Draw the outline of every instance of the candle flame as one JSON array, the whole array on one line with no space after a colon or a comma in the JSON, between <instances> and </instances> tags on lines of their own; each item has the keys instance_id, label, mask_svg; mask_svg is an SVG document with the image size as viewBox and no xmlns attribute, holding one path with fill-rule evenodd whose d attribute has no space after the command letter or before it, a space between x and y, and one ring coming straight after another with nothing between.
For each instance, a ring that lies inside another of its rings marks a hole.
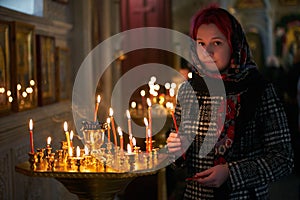
<instances>
[{"instance_id":1,"label":"candle flame","mask_svg":"<svg viewBox=\"0 0 300 200\"><path fill-rule=\"evenodd\" d=\"M152 104L151 105L151 101L150 98L147 98L147 104L150 108Z\"/></svg>"},{"instance_id":2,"label":"candle flame","mask_svg":"<svg viewBox=\"0 0 300 200\"><path fill-rule=\"evenodd\" d=\"M22 87L21 84L17 84L17 90L19 90L20 91Z\"/></svg>"},{"instance_id":3,"label":"candle flame","mask_svg":"<svg viewBox=\"0 0 300 200\"><path fill-rule=\"evenodd\" d=\"M146 117L144 117L144 123L147 128L148 125L148 121Z\"/></svg>"},{"instance_id":4,"label":"candle flame","mask_svg":"<svg viewBox=\"0 0 300 200\"><path fill-rule=\"evenodd\" d=\"M101 96L99 94L97 97L97 103L100 103L101 100Z\"/></svg>"},{"instance_id":5,"label":"candle flame","mask_svg":"<svg viewBox=\"0 0 300 200\"><path fill-rule=\"evenodd\" d=\"M109 125L111 121L109 117L107 119L108 126Z\"/></svg>"},{"instance_id":6,"label":"candle flame","mask_svg":"<svg viewBox=\"0 0 300 200\"><path fill-rule=\"evenodd\" d=\"M84 147L85 155L88 155L89 154L89 150L86 144Z\"/></svg>"},{"instance_id":7,"label":"candle flame","mask_svg":"<svg viewBox=\"0 0 300 200\"><path fill-rule=\"evenodd\" d=\"M35 85L35 81L34 80L30 80L30 85L33 86Z\"/></svg>"},{"instance_id":8,"label":"candle flame","mask_svg":"<svg viewBox=\"0 0 300 200\"><path fill-rule=\"evenodd\" d=\"M123 135L122 131L120 127L117 127L117 130L119 134L119 136L122 136Z\"/></svg>"},{"instance_id":9,"label":"candle flame","mask_svg":"<svg viewBox=\"0 0 300 200\"><path fill-rule=\"evenodd\" d=\"M170 90L171 84L167 82L166 84L165 82L165 87L168 91L169 88Z\"/></svg>"},{"instance_id":10,"label":"candle flame","mask_svg":"<svg viewBox=\"0 0 300 200\"><path fill-rule=\"evenodd\" d=\"M76 157L80 157L80 148L81 147L77 146L76 151Z\"/></svg>"},{"instance_id":11,"label":"candle flame","mask_svg":"<svg viewBox=\"0 0 300 200\"><path fill-rule=\"evenodd\" d=\"M68 130L68 125L66 121L64 123L64 131L67 132Z\"/></svg>"},{"instance_id":12,"label":"candle flame","mask_svg":"<svg viewBox=\"0 0 300 200\"><path fill-rule=\"evenodd\" d=\"M50 145L51 143L51 139L50 135L47 139L47 144Z\"/></svg>"},{"instance_id":13,"label":"candle flame","mask_svg":"<svg viewBox=\"0 0 300 200\"><path fill-rule=\"evenodd\" d=\"M130 119L131 118L129 110L126 110L126 114L128 119Z\"/></svg>"},{"instance_id":14,"label":"candle flame","mask_svg":"<svg viewBox=\"0 0 300 200\"><path fill-rule=\"evenodd\" d=\"M127 153L132 153L132 150L130 144L127 144Z\"/></svg>"},{"instance_id":15,"label":"candle flame","mask_svg":"<svg viewBox=\"0 0 300 200\"><path fill-rule=\"evenodd\" d=\"M140 93L143 98L145 95L145 90L141 90L141 92Z\"/></svg>"},{"instance_id":16,"label":"candle flame","mask_svg":"<svg viewBox=\"0 0 300 200\"><path fill-rule=\"evenodd\" d=\"M134 100L132 103L131 101L131 106L133 109L136 108L136 102Z\"/></svg>"},{"instance_id":17,"label":"candle flame","mask_svg":"<svg viewBox=\"0 0 300 200\"><path fill-rule=\"evenodd\" d=\"M136 140L134 136L132 139L133 146L136 146Z\"/></svg>"},{"instance_id":18,"label":"candle flame","mask_svg":"<svg viewBox=\"0 0 300 200\"><path fill-rule=\"evenodd\" d=\"M109 116L112 117L113 115L113 109L111 108L109 108Z\"/></svg>"},{"instance_id":19,"label":"candle flame","mask_svg":"<svg viewBox=\"0 0 300 200\"><path fill-rule=\"evenodd\" d=\"M73 130L71 130L70 133L70 140L72 141L73 140L73 136L74 136Z\"/></svg>"},{"instance_id":20,"label":"candle flame","mask_svg":"<svg viewBox=\"0 0 300 200\"><path fill-rule=\"evenodd\" d=\"M171 83L171 88L175 88L174 89L176 88L176 83Z\"/></svg>"},{"instance_id":21,"label":"candle flame","mask_svg":"<svg viewBox=\"0 0 300 200\"><path fill-rule=\"evenodd\" d=\"M172 87L169 91L170 96L173 97L175 96L175 89L173 88Z\"/></svg>"},{"instance_id":22,"label":"candle flame","mask_svg":"<svg viewBox=\"0 0 300 200\"><path fill-rule=\"evenodd\" d=\"M30 119L29 124L29 130L32 131L33 129L33 123L32 119Z\"/></svg>"}]
</instances>

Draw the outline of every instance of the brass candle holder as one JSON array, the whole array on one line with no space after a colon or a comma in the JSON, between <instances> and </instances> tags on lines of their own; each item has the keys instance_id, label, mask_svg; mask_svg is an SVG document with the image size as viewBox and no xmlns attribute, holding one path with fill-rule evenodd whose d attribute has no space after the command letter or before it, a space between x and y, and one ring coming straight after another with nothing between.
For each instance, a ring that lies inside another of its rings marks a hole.
<instances>
[{"instance_id":1,"label":"brass candle holder","mask_svg":"<svg viewBox=\"0 0 300 200\"><path fill-rule=\"evenodd\" d=\"M32 170L36 170L36 164L38 160L37 155L37 153L33 153L29 152L28 154L29 156L29 160L28 160L30 164L30 169Z\"/></svg>"},{"instance_id":2,"label":"brass candle holder","mask_svg":"<svg viewBox=\"0 0 300 200\"><path fill-rule=\"evenodd\" d=\"M113 199L116 193L120 191L132 180L137 177L142 176L152 175L157 173L157 169L155 165L159 166L166 165L164 162L168 161L168 156L161 154L159 157L154 154L158 152L149 153L141 152L139 147L135 147L133 152L129 154L112 145L110 141L103 143L104 140L101 139L96 141L97 144L90 145L94 147L93 151L85 154L81 153L75 157L68 155L68 147L65 141L61 141L61 148L55 151L49 145L45 148L41 148L35 153L28 153L29 157L28 162L22 163L16 166L16 171L29 176L47 177L51 177L55 178L59 181L71 192L78 195L79 199ZM152 157L156 162L150 162ZM81 148L79 152L84 152Z\"/></svg>"},{"instance_id":3,"label":"brass candle holder","mask_svg":"<svg viewBox=\"0 0 300 200\"><path fill-rule=\"evenodd\" d=\"M126 156L128 157L128 161L130 168L129 169L130 171L134 171L135 169L136 158L136 154L134 153L127 153Z\"/></svg>"},{"instance_id":4,"label":"brass candle holder","mask_svg":"<svg viewBox=\"0 0 300 200\"><path fill-rule=\"evenodd\" d=\"M74 159L76 160L76 164L75 164L77 167L77 171L80 172L80 168L81 164L83 158L81 157L75 157Z\"/></svg>"}]
</instances>

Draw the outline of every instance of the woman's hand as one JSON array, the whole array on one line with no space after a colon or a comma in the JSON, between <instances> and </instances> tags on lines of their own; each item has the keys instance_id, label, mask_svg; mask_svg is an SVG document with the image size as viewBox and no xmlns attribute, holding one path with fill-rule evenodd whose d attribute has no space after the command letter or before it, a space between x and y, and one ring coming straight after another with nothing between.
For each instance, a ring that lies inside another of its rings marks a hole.
<instances>
[{"instance_id":1,"label":"woman's hand","mask_svg":"<svg viewBox=\"0 0 300 200\"><path fill-rule=\"evenodd\" d=\"M167 137L167 145L169 152L178 156L181 156L182 152L182 147L181 149L182 145L181 140L178 133L172 132L169 135L168 139Z\"/></svg>"},{"instance_id":2,"label":"woman's hand","mask_svg":"<svg viewBox=\"0 0 300 200\"><path fill-rule=\"evenodd\" d=\"M224 164L220 165L217 165L204 171L197 173L196 173L194 177L186 179L189 180L196 181L202 185L205 186L210 187L214 187L218 188L219 187L228 179L229 175L229 171L228 164Z\"/></svg>"}]
</instances>

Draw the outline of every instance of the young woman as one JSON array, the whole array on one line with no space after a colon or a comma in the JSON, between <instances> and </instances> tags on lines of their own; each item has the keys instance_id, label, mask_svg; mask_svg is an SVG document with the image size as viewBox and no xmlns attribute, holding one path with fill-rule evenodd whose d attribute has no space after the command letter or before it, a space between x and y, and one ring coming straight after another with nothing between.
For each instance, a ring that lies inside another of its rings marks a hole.
<instances>
[{"instance_id":1,"label":"young woman","mask_svg":"<svg viewBox=\"0 0 300 200\"><path fill-rule=\"evenodd\" d=\"M183 160L187 167L189 176L184 195L184 199L268 199L268 193L269 183L291 173L293 165L293 155L287 121L282 104L276 94L273 86L262 78L251 55L245 35L239 22L229 12L216 6L211 6L198 12L193 19L191 29L191 36L196 42L192 47L191 53L194 61L193 65L193 77L189 82L183 83L178 92L177 104L175 112L177 120L180 125L178 133L171 132L167 140L167 146L170 153L180 155L184 152ZM207 80L222 80L224 84L226 101L216 94L211 94L205 86ZM211 138L214 147L204 157L199 152L206 140ZM211 116L220 116L222 109L212 109L215 104L222 108L222 102L227 102L224 106L224 123L220 126L218 117L214 118ZM199 109L197 120L193 122L192 111ZM197 101L196 107L191 105L194 93ZM217 141L213 141L212 134L217 135ZM193 89L193 93L190 92L189 87ZM202 48L206 53L200 52Z\"/></svg>"}]
</instances>

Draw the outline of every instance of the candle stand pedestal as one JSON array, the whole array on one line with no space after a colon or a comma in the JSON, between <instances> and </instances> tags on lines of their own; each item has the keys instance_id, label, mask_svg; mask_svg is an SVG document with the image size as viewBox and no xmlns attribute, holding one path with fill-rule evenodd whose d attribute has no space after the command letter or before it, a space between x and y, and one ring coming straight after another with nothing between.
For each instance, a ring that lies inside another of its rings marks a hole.
<instances>
[{"instance_id":1,"label":"candle stand pedestal","mask_svg":"<svg viewBox=\"0 0 300 200\"><path fill-rule=\"evenodd\" d=\"M83 200L87 199L100 200L113 200L116 194L123 190L132 180L138 177L143 176L154 175L159 171L156 169L150 170L145 170L138 172L80 172L46 171L36 171L32 170L29 162L25 162L16 166L15 169L17 172L27 176L34 177L41 177L54 178L63 184L71 193L76 194L79 198Z\"/></svg>"}]
</instances>

